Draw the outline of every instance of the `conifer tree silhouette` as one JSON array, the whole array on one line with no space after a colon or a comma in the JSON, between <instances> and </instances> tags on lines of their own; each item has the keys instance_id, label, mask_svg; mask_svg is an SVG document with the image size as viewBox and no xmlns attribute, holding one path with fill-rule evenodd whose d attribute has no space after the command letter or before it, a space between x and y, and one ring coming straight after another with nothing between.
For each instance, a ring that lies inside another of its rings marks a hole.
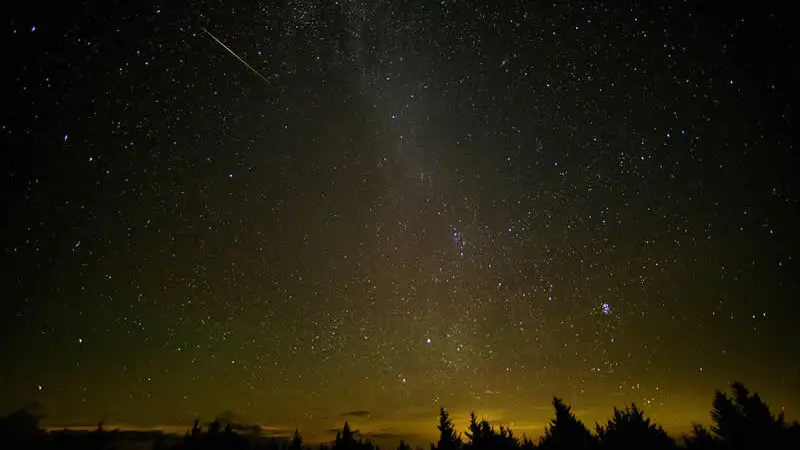
<instances>
[{"instance_id":1,"label":"conifer tree silhouette","mask_svg":"<svg viewBox=\"0 0 800 450\"><path fill-rule=\"evenodd\" d=\"M220 432L221 426L220 421L216 419L210 423L208 427L207 434L214 436Z\"/></svg>"},{"instance_id":2,"label":"conifer tree silhouette","mask_svg":"<svg viewBox=\"0 0 800 450\"><path fill-rule=\"evenodd\" d=\"M84 449L89 450L103 450L107 449L109 444L110 438L109 434L103 427L103 422L101 421L97 423L97 428L86 436L84 447Z\"/></svg>"},{"instance_id":3,"label":"conifer tree silhouette","mask_svg":"<svg viewBox=\"0 0 800 450\"><path fill-rule=\"evenodd\" d=\"M470 422L468 425L468 430L465 434L469 440L467 446L469 450L484 450L488 448L490 443L490 439L491 429L487 421L483 420L479 422L477 419L475 412L470 412Z\"/></svg>"},{"instance_id":4,"label":"conifer tree silhouette","mask_svg":"<svg viewBox=\"0 0 800 450\"><path fill-rule=\"evenodd\" d=\"M735 449L766 448L778 448L788 435L782 415L774 417L768 407L757 394L750 395L749 391L741 382L734 382L731 386L733 392L731 396L719 391L715 393L711 415L713 424L711 429L716 439L723 447Z\"/></svg>"},{"instance_id":5,"label":"conifer tree silhouette","mask_svg":"<svg viewBox=\"0 0 800 450\"><path fill-rule=\"evenodd\" d=\"M183 446L188 449L190 449L198 447L201 439L202 439L202 432L201 428L199 424L199 419L196 418L193 423L191 430L187 432L184 438Z\"/></svg>"},{"instance_id":6,"label":"conifer tree silhouette","mask_svg":"<svg viewBox=\"0 0 800 450\"><path fill-rule=\"evenodd\" d=\"M470 415L470 423L466 434L470 441L467 447L472 450L513 450L518 449L519 445L510 428L500 426L499 434L485 419L478 422L475 414L473 411Z\"/></svg>"},{"instance_id":7,"label":"conifer tree silhouette","mask_svg":"<svg viewBox=\"0 0 800 450\"><path fill-rule=\"evenodd\" d=\"M495 435L496 444L495 447L504 450L516 450L519 448L519 444L518 440L514 437L513 432L509 427L505 427L501 424L499 434Z\"/></svg>"},{"instance_id":8,"label":"conifer tree silhouette","mask_svg":"<svg viewBox=\"0 0 800 450\"><path fill-rule=\"evenodd\" d=\"M453 423L444 407L440 408L439 424L437 428L439 431L439 439L435 448L439 450L458 450L461 446L461 441L460 436L456 431Z\"/></svg>"},{"instance_id":9,"label":"conifer tree silhouette","mask_svg":"<svg viewBox=\"0 0 800 450\"><path fill-rule=\"evenodd\" d=\"M345 422L342 431L338 432L333 446L333 450L352 450L357 448L359 443L356 440L354 434L351 429L348 422Z\"/></svg>"},{"instance_id":10,"label":"conifer tree silhouette","mask_svg":"<svg viewBox=\"0 0 800 450\"><path fill-rule=\"evenodd\" d=\"M411 450L411 448L404 440L400 440L400 442L397 448L397 450Z\"/></svg>"},{"instance_id":11,"label":"conifer tree silhouette","mask_svg":"<svg viewBox=\"0 0 800 450\"><path fill-rule=\"evenodd\" d=\"M523 438L522 441L521 446L520 446L522 450L535 450L536 446L533 441L523 434Z\"/></svg>"},{"instance_id":12,"label":"conifer tree silhouette","mask_svg":"<svg viewBox=\"0 0 800 450\"><path fill-rule=\"evenodd\" d=\"M570 406L566 405L561 398L554 397L553 402L556 417L546 429L545 434L540 440L540 444L538 448L548 450L579 450L592 449L595 445L595 440L591 433L581 421L577 419L571 411Z\"/></svg>"},{"instance_id":13,"label":"conifer tree silhouette","mask_svg":"<svg viewBox=\"0 0 800 450\"><path fill-rule=\"evenodd\" d=\"M298 429L295 429L292 441L291 442L289 449L292 450L301 450L302 448L303 442L302 437Z\"/></svg>"},{"instance_id":14,"label":"conifer tree silhouette","mask_svg":"<svg viewBox=\"0 0 800 450\"><path fill-rule=\"evenodd\" d=\"M195 419L191 431L191 436L195 437L199 437L201 433L201 429L199 425L199 419Z\"/></svg>"},{"instance_id":15,"label":"conifer tree silhouette","mask_svg":"<svg viewBox=\"0 0 800 450\"><path fill-rule=\"evenodd\" d=\"M357 446L359 449L366 450L378 450L378 449L377 445L373 443L369 438L363 440L359 439L357 441Z\"/></svg>"},{"instance_id":16,"label":"conifer tree silhouette","mask_svg":"<svg viewBox=\"0 0 800 450\"><path fill-rule=\"evenodd\" d=\"M601 448L608 449L632 450L642 448L657 450L666 450L674 448L674 442L660 426L651 423L650 419L645 417L643 412L633 403L630 407L623 410L614 408L612 419L608 421L605 427L597 425L597 435Z\"/></svg>"},{"instance_id":17,"label":"conifer tree silhouette","mask_svg":"<svg viewBox=\"0 0 800 450\"><path fill-rule=\"evenodd\" d=\"M718 447L717 443L707 428L702 425L693 422L690 434L683 437L685 448L689 450L711 450Z\"/></svg>"}]
</instances>

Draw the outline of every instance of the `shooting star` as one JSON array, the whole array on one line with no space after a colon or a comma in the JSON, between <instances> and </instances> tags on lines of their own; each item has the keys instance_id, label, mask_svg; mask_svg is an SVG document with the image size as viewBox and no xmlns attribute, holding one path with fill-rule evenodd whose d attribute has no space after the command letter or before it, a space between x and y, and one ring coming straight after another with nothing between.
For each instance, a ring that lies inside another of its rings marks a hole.
<instances>
[{"instance_id":1,"label":"shooting star","mask_svg":"<svg viewBox=\"0 0 800 450\"><path fill-rule=\"evenodd\" d=\"M269 80L258 71L249 64L242 58L238 55L230 48L210 32L206 29L201 27L202 30L210 37L219 44L242 63L251 71L263 80L269 84L271 84Z\"/></svg>"}]
</instances>

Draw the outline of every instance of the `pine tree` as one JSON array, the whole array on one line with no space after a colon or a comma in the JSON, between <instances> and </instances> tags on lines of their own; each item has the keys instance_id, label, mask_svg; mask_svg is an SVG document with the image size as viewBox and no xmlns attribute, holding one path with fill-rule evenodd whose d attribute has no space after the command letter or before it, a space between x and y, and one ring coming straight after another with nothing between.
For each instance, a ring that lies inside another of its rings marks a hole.
<instances>
[{"instance_id":1,"label":"pine tree","mask_svg":"<svg viewBox=\"0 0 800 450\"><path fill-rule=\"evenodd\" d=\"M719 391L715 393L711 414L713 423L711 429L717 439L724 447L735 448L776 448L787 435L784 420L781 414L776 417L772 415L767 405L763 402L758 394L751 395L749 391L742 383L734 382L731 387L733 391L731 397Z\"/></svg>"},{"instance_id":2,"label":"pine tree","mask_svg":"<svg viewBox=\"0 0 800 450\"><path fill-rule=\"evenodd\" d=\"M498 435L495 435L495 441L497 442L495 447L500 449L507 450L515 450L519 449L519 444L518 440L514 437L513 432L509 427L505 427L502 425L500 425L500 431Z\"/></svg>"},{"instance_id":3,"label":"pine tree","mask_svg":"<svg viewBox=\"0 0 800 450\"><path fill-rule=\"evenodd\" d=\"M533 441L523 434L523 438L522 442L521 447L522 450L535 450L536 446Z\"/></svg>"},{"instance_id":4,"label":"pine tree","mask_svg":"<svg viewBox=\"0 0 800 450\"><path fill-rule=\"evenodd\" d=\"M546 429L545 434L540 440L539 448L549 450L581 450L590 449L595 445L595 440L591 433L580 420L579 421L571 411L569 406L564 403L562 399L555 397L553 401L556 417Z\"/></svg>"},{"instance_id":5,"label":"pine tree","mask_svg":"<svg viewBox=\"0 0 800 450\"><path fill-rule=\"evenodd\" d=\"M685 435L683 439L685 448L689 450L712 450L718 447L714 438L705 427L699 424L693 423L692 430L688 436Z\"/></svg>"},{"instance_id":6,"label":"pine tree","mask_svg":"<svg viewBox=\"0 0 800 450\"><path fill-rule=\"evenodd\" d=\"M83 447L88 450L103 450L107 449L110 440L110 436L108 432L103 428L103 421L97 423L97 428L86 436L85 443Z\"/></svg>"},{"instance_id":7,"label":"pine tree","mask_svg":"<svg viewBox=\"0 0 800 450\"><path fill-rule=\"evenodd\" d=\"M488 421L483 420L479 422L477 419L475 412L470 412L470 421L466 435L470 441L468 445L469 450L483 450L488 449L491 443L491 433L492 431L489 425Z\"/></svg>"},{"instance_id":8,"label":"pine tree","mask_svg":"<svg viewBox=\"0 0 800 450\"><path fill-rule=\"evenodd\" d=\"M290 450L301 450L303 444L302 437L298 429L297 428L294 432L293 438L290 445Z\"/></svg>"},{"instance_id":9,"label":"pine tree","mask_svg":"<svg viewBox=\"0 0 800 450\"><path fill-rule=\"evenodd\" d=\"M345 422L341 433L337 432L336 439L334 443L333 450L353 450L357 448L359 443L356 439L350 427L348 422Z\"/></svg>"},{"instance_id":10,"label":"pine tree","mask_svg":"<svg viewBox=\"0 0 800 450\"><path fill-rule=\"evenodd\" d=\"M624 410L614 409L613 416L604 427L597 425L598 440L603 448L614 449L632 449L646 448L654 450L665 449L670 449L674 447L674 443L662 428L652 423L636 405L632 404L630 408Z\"/></svg>"},{"instance_id":11,"label":"pine tree","mask_svg":"<svg viewBox=\"0 0 800 450\"><path fill-rule=\"evenodd\" d=\"M478 422L475 414L473 411L470 415L470 421L466 435L470 440L468 447L471 450L518 450L519 444L514 436L511 429L501 425L498 432L492 427L488 421L484 419Z\"/></svg>"},{"instance_id":12,"label":"pine tree","mask_svg":"<svg viewBox=\"0 0 800 450\"><path fill-rule=\"evenodd\" d=\"M207 434L214 436L220 433L221 427L220 421L216 419L210 423L208 427Z\"/></svg>"},{"instance_id":13,"label":"pine tree","mask_svg":"<svg viewBox=\"0 0 800 450\"><path fill-rule=\"evenodd\" d=\"M437 450L456 450L460 449L462 443L460 437L456 431L453 423L444 407L440 408L439 424L437 428L439 431L439 439L436 446Z\"/></svg>"},{"instance_id":14,"label":"pine tree","mask_svg":"<svg viewBox=\"0 0 800 450\"><path fill-rule=\"evenodd\" d=\"M192 427L190 436L193 437L199 437L201 434L201 429L199 425L199 419L195 419L193 423L193 427Z\"/></svg>"}]
</instances>

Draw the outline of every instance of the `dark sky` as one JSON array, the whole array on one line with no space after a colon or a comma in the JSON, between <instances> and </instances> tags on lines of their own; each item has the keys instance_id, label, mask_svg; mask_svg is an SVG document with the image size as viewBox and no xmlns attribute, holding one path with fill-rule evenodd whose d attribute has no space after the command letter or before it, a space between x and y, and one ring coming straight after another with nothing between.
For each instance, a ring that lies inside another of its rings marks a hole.
<instances>
[{"instance_id":1,"label":"dark sky","mask_svg":"<svg viewBox=\"0 0 800 450\"><path fill-rule=\"evenodd\" d=\"M449 408L461 428L470 410L535 437L551 416L550 398L562 395L588 424L609 417L612 407L634 401L670 431L686 431L692 421L707 422L713 392L739 379L791 419L800 416L800 352L798 348L798 161L792 136L798 56L790 37L792 6L751 8L706 2L525 2L391 1L140 2L86 0L82 2L22 2L4 14L2 146L2 314L0 322L0 409L5 412L34 401L42 405L50 426L90 425L101 419L115 427L188 427L196 415L208 420L225 410L279 433L299 426L309 439L326 439L345 419L366 435L423 443L433 439L439 405Z\"/></svg>"}]
</instances>

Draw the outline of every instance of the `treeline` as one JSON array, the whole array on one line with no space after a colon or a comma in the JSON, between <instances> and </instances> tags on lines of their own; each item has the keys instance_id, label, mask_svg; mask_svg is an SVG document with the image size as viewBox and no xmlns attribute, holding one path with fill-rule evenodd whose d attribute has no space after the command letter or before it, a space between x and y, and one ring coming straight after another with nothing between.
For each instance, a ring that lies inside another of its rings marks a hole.
<instances>
[{"instance_id":1,"label":"treeline","mask_svg":"<svg viewBox=\"0 0 800 450\"><path fill-rule=\"evenodd\" d=\"M710 428L695 423L690 432L676 439L668 435L661 426L654 423L634 403L623 409L615 408L606 424L595 424L593 432L578 418L561 398L553 398L555 416L545 428L542 436L536 442L524 435L519 439L509 427L496 427L472 413L465 432L460 434L445 408L440 409L437 442L430 444L430 450L663 450L682 448L706 450L800 450L800 425L797 421L787 424L782 414L774 415L758 394L752 394L740 383L732 383L732 394L716 391L712 403ZM128 439L122 438L126 432L104 430L101 423L93 432L45 432L39 426L40 417L23 409L0 419L0 448L12 450L123 450L130 447L158 450L380 450L378 445L360 436L346 422L332 443L311 446L305 445L300 432L296 430L291 440L259 437L260 427L243 427L215 420L203 428L197 419L184 437L171 437L162 433L128 433ZM401 441L396 450L411 450L409 445Z\"/></svg>"},{"instance_id":2,"label":"treeline","mask_svg":"<svg viewBox=\"0 0 800 450\"><path fill-rule=\"evenodd\" d=\"M571 412L570 406L558 397L553 399L555 416L545 428L544 435L535 442L523 435L521 439L516 438L511 429L501 426L497 430L486 420L478 421L472 412L465 436L458 433L446 410L441 408L438 428L440 436L437 444L431 444L431 450L644 450L667 450L681 448L707 450L779 450L800 449L800 425L796 420L790 425L786 423L783 413L774 416L764 401L756 394L751 394L743 384L737 382L732 384L732 395L717 391L713 399L711 414L712 424L710 428L694 423L691 432L676 440L665 432L662 427L654 423L634 403L623 409L614 408L611 418L604 424L595 424L594 433Z\"/></svg>"}]
</instances>

